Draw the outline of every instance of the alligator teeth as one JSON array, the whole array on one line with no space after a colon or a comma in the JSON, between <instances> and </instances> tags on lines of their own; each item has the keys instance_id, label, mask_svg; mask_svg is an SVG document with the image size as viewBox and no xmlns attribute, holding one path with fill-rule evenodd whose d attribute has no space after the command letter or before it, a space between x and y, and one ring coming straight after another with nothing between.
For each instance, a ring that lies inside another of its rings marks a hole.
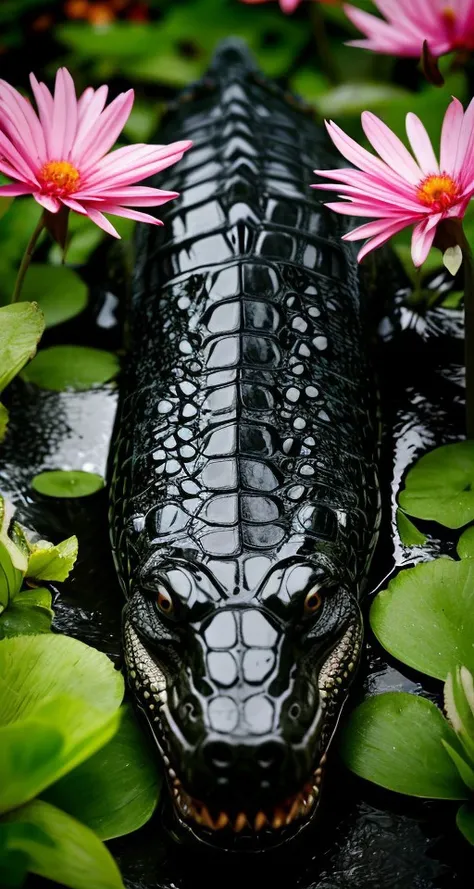
<instances>
[{"instance_id":1,"label":"alligator teeth","mask_svg":"<svg viewBox=\"0 0 474 889\"><path fill-rule=\"evenodd\" d=\"M214 826L216 830L220 830L226 827L229 823L229 819L228 815L224 812L220 812L219 816L216 822L215 822Z\"/></svg>"},{"instance_id":2,"label":"alligator teeth","mask_svg":"<svg viewBox=\"0 0 474 889\"><path fill-rule=\"evenodd\" d=\"M214 831L214 823L206 806L204 804L201 811L201 818L204 825Z\"/></svg>"},{"instance_id":3,"label":"alligator teeth","mask_svg":"<svg viewBox=\"0 0 474 889\"><path fill-rule=\"evenodd\" d=\"M286 820L286 816L283 810L280 808L275 810L274 819L273 817L272 827L275 829L279 829L285 824Z\"/></svg>"},{"instance_id":4,"label":"alligator teeth","mask_svg":"<svg viewBox=\"0 0 474 889\"><path fill-rule=\"evenodd\" d=\"M234 829L237 832L241 832L248 824L247 818L244 812L242 812L237 815L235 822Z\"/></svg>"},{"instance_id":5,"label":"alligator teeth","mask_svg":"<svg viewBox=\"0 0 474 889\"><path fill-rule=\"evenodd\" d=\"M298 796L294 801L287 816L286 821L287 825L291 823L297 815L300 805L300 800Z\"/></svg>"},{"instance_id":6,"label":"alligator teeth","mask_svg":"<svg viewBox=\"0 0 474 889\"><path fill-rule=\"evenodd\" d=\"M254 826L256 832L261 831L268 821L267 817L263 811L259 811L255 817Z\"/></svg>"}]
</instances>

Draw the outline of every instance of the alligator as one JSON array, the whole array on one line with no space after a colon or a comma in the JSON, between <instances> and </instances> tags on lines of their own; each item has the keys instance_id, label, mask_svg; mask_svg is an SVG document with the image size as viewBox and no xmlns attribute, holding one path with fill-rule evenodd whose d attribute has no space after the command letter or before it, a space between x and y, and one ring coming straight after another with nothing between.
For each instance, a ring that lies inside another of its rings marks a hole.
<instances>
[{"instance_id":1,"label":"alligator","mask_svg":"<svg viewBox=\"0 0 474 889\"><path fill-rule=\"evenodd\" d=\"M378 479L379 428L375 377L371 359L372 312L368 288L361 279L352 245L341 241L346 221L325 209L310 190L313 169L338 165L322 126L303 103L263 77L243 46L230 42L218 48L205 79L178 98L161 130L162 141L191 138L194 146L167 177L166 187L181 192L181 199L161 209L164 227L140 226L137 236L136 263L128 317L129 351L111 459L111 538L118 573L126 598L123 627L125 669L137 705L144 714L164 765L176 827L187 838L222 849L263 850L295 837L311 823L318 812L327 752L360 658L363 625L359 603L378 534L380 501Z\"/></svg>"}]
</instances>

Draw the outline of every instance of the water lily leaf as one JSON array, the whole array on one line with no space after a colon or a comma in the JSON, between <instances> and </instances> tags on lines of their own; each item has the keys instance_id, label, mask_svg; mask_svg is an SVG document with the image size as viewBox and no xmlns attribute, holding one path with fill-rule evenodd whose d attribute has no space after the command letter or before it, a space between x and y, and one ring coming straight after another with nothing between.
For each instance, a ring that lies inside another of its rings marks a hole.
<instances>
[{"instance_id":1,"label":"water lily leaf","mask_svg":"<svg viewBox=\"0 0 474 889\"><path fill-rule=\"evenodd\" d=\"M87 287L76 272L63 265L53 266L45 264L38 264L32 263L28 269L22 289L22 299L36 301L44 315L46 327L52 327L73 318L86 308L88 296Z\"/></svg>"},{"instance_id":2,"label":"water lily leaf","mask_svg":"<svg viewBox=\"0 0 474 889\"><path fill-rule=\"evenodd\" d=\"M26 572L28 556L28 545L24 533L21 528L17 523L12 521L15 510L14 506L0 495L0 541L7 552L14 568L23 574Z\"/></svg>"},{"instance_id":3,"label":"water lily leaf","mask_svg":"<svg viewBox=\"0 0 474 889\"><path fill-rule=\"evenodd\" d=\"M416 527L409 519L402 510L398 509L396 515L397 526L401 541L404 545L409 546L423 545L427 539L425 535L416 528Z\"/></svg>"},{"instance_id":4,"label":"water lily leaf","mask_svg":"<svg viewBox=\"0 0 474 889\"><path fill-rule=\"evenodd\" d=\"M79 819L93 830L102 839L110 839L135 831L149 820L157 804L161 781L156 760L144 735L137 724L131 708L127 706L122 708L122 718L118 731L109 743L81 765L62 779L43 794L43 798Z\"/></svg>"},{"instance_id":5,"label":"water lily leaf","mask_svg":"<svg viewBox=\"0 0 474 889\"><path fill-rule=\"evenodd\" d=\"M461 559L470 558L474 558L474 525L466 529L459 539L457 547L457 553Z\"/></svg>"},{"instance_id":6,"label":"water lily leaf","mask_svg":"<svg viewBox=\"0 0 474 889\"><path fill-rule=\"evenodd\" d=\"M443 745L443 739L457 748L456 734L438 708L428 700L403 692L391 692L370 697L352 712L343 730L340 742L340 751L345 764L359 776L390 790L412 796L437 799L466 799L471 795L462 780L457 769Z\"/></svg>"},{"instance_id":7,"label":"water lily leaf","mask_svg":"<svg viewBox=\"0 0 474 889\"><path fill-rule=\"evenodd\" d=\"M12 825L0 820L0 872L2 876L2 885L7 889L21 889L25 882L28 870L28 855L19 848L8 848L13 838L26 837L48 845L53 845L46 833L36 826L19 824Z\"/></svg>"},{"instance_id":8,"label":"water lily leaf","mask_svg":"<svg viewBox=\"0 0 474 889\"><path fill-rule=\"evenodd\" d=\"M463 666L457 665L454 671L448 674L444 688L444 704L446 715L457 735L466 754L466 759L474 764L474 682L472 674Z\"/></svg>"},{"instance_id":9,"label":"water lily leaf","mask_svg":"<svg viewBox=\"0 0 474 889\"><path fill-rule=\"evenodd\" d=\"M461 441L456 443L440 447L424 455L409 472L406 479L405 488L400 494L399 502L404 511L417 518L436 521L449 528L456 530L474 519L474 441Z\"/></svg>"},{"instance_id":10,"label":"water lily leaf","mask_svg":"<svg viewBox=\"0 0 474 889\"><path fill-rule=\"evenodd\" d=\"M7 849L23 852L28 858L28 871L72 889L91 889L92 882L95 889L123 889L123 883L117 866L108 850L93 832L70 816L44 801L36 800L8 814L2 828L7 834L5 842ZM36 833L29 830L16 830L19 826L41 830L41 840Z\"/></svg>"},{"instance_id":11,"label":"water lily leaf","mask_svg":"<svg viewBox=\"0 0 474 889\"><path fill-rule=\"evenodd\" d=\"M0 401L0 444L6 435L9 417L8 411L4 405Z\"/></svg>"},{"instance_id":12,"label":"water lily leaf","mask_svg":"<svg viewBox=\"0 0 474 889\"><path fill-rule=\"evenodd\" d=\"M120 717L119 711L104 716L101 712L82 699L64 695L47 698L44 704L38 706L31 718L21 719L5 726L0 726L0 738L2 754L0 762L0 813L7 812L29 801L92 755L102 746L108 743L117 729Z\"/></svg>"},{"instance_id":13,"label":"water lily leaf","mask_svg":"<svg viewBox=\"0 0 474 889\"><path fill-rule=\"evenodd\" d=\"M28 382L33 383L41 388L59 391L70 389L75 390L86 390L105 383L114 378L119 370L119 362L117 356L110 352L83 346L68 346L58 345L41 350L22 373L22 378Z\"/></svg>"},{"instance_id":14,"label":"water lily leaf","mask_svg":"<svg viewBox=\"0 0 474 889\"><path fill-rule=\"evenodd\" d=\"M58 498L70 498L88 496L101 490L104 486L104 479L97 474L78 470L65 471L59 470L51 470L40 473L33 478L31 484L34 490L43 495Z\"/></svg>"},{"instance_id":15,"label":"water lily leaf","mask_svg":"<svg viewBox=\"0 0 474 889\"><path fill-rule=\"evenodd\" d=\"M468 803L461 806L457 814L456 821L457 827L471 845L474 845L474 806L472 803Z\"/></svg>"},{"instance_id":16,"label":"water lily leaf","mask_svg":"<svg viewBox=\"0 0 474 889\"><path fill-rule=\"evenodd\" d=\"M124 684L121 674L116 671L106 655L71 637L52 635L24 636L3 640L0 645L0 725L6 725L31 716L51 698L66 694L74 699L81 700L99 713L104 722L118 709L123 696ZM73 732L78 739L88 732L90 727L86 723ZM58 720L62 726L66 723L59 713Z\"/></svg>"},{"instance_id":17,"label":"water lily leaf","mask_svg":"<svg viewBox=\"0 0 474 889\"><path fill-rule=\"evenodd\" d=\"M5 388L35 354L37 345L42 335L44 328L44 318L37 304L22 302L0 308L0 353L1 357L0 376L0 392Z\"/></svg>"},{"instance_id":18,"label":"water lily leaf","mask_svg":"<svg viewBox=\"0 0 474 889\"><path fill-rule=\"evenodd\" d=\"M474 668L474 560L453 561L444 557L434 561L420 564L412 568L402 570L375 599L370 610L370 622L377 639L392 655L404 663L424 673L444 681L454 664L463 664L472 672Z\"/></svg>"},{"instance_id":19,"label":"water lily leaf","mask_svg":"<svg viewBox=\"0 0 474 889\"><path fill-rule=\"evenodd\" d=\"M78 541L75 535L55 545L47 541L40 541L30 546L30 552L26 574L28 578L37 580L62 582L67 578L75 563L78 553Z\"/></svg>"},{"instance_id":20,"label":"water lily leaf","mask_svg":"<svg viewBox=\"0 0 474 889\"><path fill-rule=\"evenodd\" d=\"M51 607L51 593L44 587L21 591L14 595L5 611L0 616L0 639L22 635L33 635L51 632L51 625L54 613Z\"/></svg>"}]
</instances>

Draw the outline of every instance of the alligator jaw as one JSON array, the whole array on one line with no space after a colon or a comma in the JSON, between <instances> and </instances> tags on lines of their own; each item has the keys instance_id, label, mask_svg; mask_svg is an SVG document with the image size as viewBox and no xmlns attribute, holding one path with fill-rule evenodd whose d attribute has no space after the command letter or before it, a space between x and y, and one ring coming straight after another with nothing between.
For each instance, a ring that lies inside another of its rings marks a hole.
<instances>
[{"instance_id":1,"label":"alligator jaw","mask_svg":"<svg viewBox=\"0 0 474 889\"><path fill-rule=\"evenodd\" d=\"M324 765L326 761L326 754L323 754L311 778L298 793L272 808L266 807L252 814L242 811L233 814L222 809L218 811L189 795L172 769L168 770L168 777L175 811L179 821L189 827L197 837L202 838L203 831L211 839L235 841L240 837L276 840L282 841L308 823L314 815L318 806Z\"/></svg>"}]
</instances>

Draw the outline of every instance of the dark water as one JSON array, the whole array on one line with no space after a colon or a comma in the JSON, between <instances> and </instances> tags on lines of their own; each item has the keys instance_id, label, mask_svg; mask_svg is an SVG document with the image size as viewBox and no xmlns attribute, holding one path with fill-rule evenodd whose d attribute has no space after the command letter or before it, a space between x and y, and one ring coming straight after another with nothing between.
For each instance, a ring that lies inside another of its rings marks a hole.
<instances>
[{"instance_id":1,"label":"dark water","mask_svg":"<svg viewBox=\"0 0 474 889\"><path fill-rule=\"evenodd\" d=\"M293 889L462 889L473 886L474 853L455 829L456 804L413 801L378 789L348 774L333 750L318 824L305 840L282 851L253 855L241 863L231 853L201 856L170 841L163 826L167 814L159 812L143 830L110 845L120 864L126 885L132 889L196 889L201 886L272 886ZM55 627L105 651L115 662L120 663L120 616L122 601L109 553L106 492L78 501L53 501L32 494L28 486L32 475L46 468L80 468L104 474L117 400L117 388L113 385L83 393L47 393L18 382L11 388L11 431L0 451L0 490L17 504L21 520L54 542L76 532L80 540L79 561L71 579L62 585L55 602ZM369 585L374 591L394 569L431 556L455 551L456 534L438 539L435 526L426 526L431 542L429 548L407 547L401 542L396 525L396 495L407 467L428 448L460 438L463 432L462 323L460 312L438 308L421 315L403 305L406 294L398 293L396 307L382 324L377 350L384 432L382 463L384 518L381 538ZM107 348L120 348L120 325L116 323L118 300L124 297L123 282L117 279L92 292L91 308L78 320L48 334L45 341L80 342ZM393 688L425 694L439 701L440 685L398 665L383 652L368 631L366 654L351 701Z\"/></svg>"}]
</instances>

